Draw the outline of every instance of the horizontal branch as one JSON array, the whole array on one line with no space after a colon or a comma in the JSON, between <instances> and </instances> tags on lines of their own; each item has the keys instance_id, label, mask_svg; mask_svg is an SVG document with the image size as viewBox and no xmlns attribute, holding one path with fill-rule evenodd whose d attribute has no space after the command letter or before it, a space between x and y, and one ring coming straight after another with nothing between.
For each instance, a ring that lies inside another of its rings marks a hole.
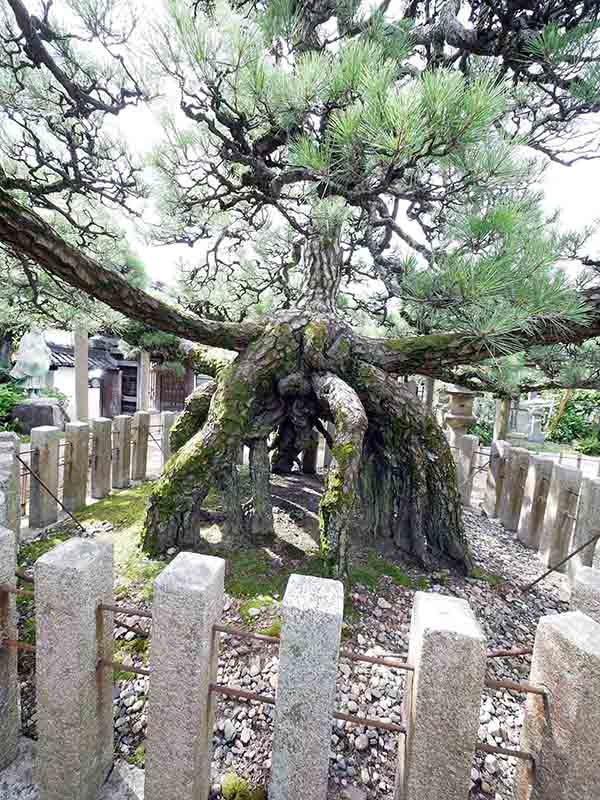
<instances>
[{"instance_id":1,"label":"horizontal branch","mask_svg":"<svg viewBox=\"0 0 600 800\"><path fill-rule=\"evenodd\" d=\"M375 338L357 336L355 340L355 351L358 357L389 372L407 374L421 370L431 373L436 369L446 369L456 366L480 363L495 357L501 357L526 350L531 347L555 344L580 344L586 340L600 336L600 287L585 291L584 298L590 310L590 322L586 325L572 323L559 325L551 321L541 323L534 332L515 331L504 335L500 346L496 346L493 339L461 333L436 334L390 338Z\"/></svg>"},{"instance_id":2,"label":"horizontal branch","mask_svg":"<svg viewBox=\"0 0 600 800\"><path fill-rule=\"evenodd\" d=\"M201 344L233 350L242 350L262 333L263 325L258 322L231 323L204 319L186 314L132 285L115 272L105 267L64 240L38 215L19 203L7 193L0 189L0 241L17 256L28 258L45 271L132 319L138 320L161 330Z\"/></svg>"}]
</instances>

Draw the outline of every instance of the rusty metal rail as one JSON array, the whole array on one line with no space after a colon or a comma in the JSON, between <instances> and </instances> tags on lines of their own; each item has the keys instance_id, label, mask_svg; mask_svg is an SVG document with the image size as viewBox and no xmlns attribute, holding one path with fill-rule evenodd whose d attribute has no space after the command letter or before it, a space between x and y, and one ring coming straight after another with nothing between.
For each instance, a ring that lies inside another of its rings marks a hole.
<instances>
[{"instance_id":1,"label":"rusty metal rail","mask_svg":"<svg viewBox=\"0 0 600 800\"><path fill-rule=\"evenodd\" d=\"M35 652L36 648L35 646L23 641L10 639L5 639L0 642L0 646L24 651L29 652Z\"/></svg>"},{"instance_id":2,"label":"rusty metal rail","mask_svg":"<svg viewBox=\"0 0 600 800\"><path fill-rule=\"evenodd\" d=\"M34 597L34 591L20 589L16 587L12 587L7 585L0 585L0 592L4 592L15 595L20 596L25 596Z\"/></svg>"},{"instance_id":3,"label":"rusty metal rail","mask_svg":"<svg viewBox=\"0 0 600 800\"><path fill-rule=\"evenodd\" d=\"M100 603L98 607L100 610L132 616L136 616L145 618L152 619L152 612L147 611L133 607L130 607L121 605Z\"/></svg>"},{"instance_id":4,"label":"rusty metal rail","mask_svg":"<svg viewBox=\"0 0 600 800\"><path fill-rule=\"evenodd\" d=\"M527 682L518 682L507 680L497 680L488 678L485 682L485 687L493 689L504 689L517 692L536 694L545 697L549 696L547 690L543 687L534 685Z\"/></svg>"},{"instance_id":5,"label":"rusty metal rail","mask_svg":"<svg viewBox=\"0 0 600 800\"><path fill-rule=\"evenodd\" d=\"M209 689L210 693L220 694L231 697L264 703L270 705L276 705L275 698L236 688L210 682ZM339 720L367 727L373 727L397 733L406 733L406 729L404 726L378 719L363 718L345 714L341 712L334 712L333 717Z\"/></svg>"},{"instance_id":6,"label":"rusty metal rail","mask_svg":"<svg viewBox=\"0 0 600 800\"><path fill-rule=\"evenodd\" d=\"M151 676L151 671L146 668L136 667L135 665L123 662L113 660L101 659L98 662L97 669L105 667L111 667L119 671L147 676Z\"/></svg>"},{"instance_id":7,"label":"rusty metal rail","mask_svg":"<svg viewBox=\"0 0 600 800\"><path fill-rule=\"evenodd\" d=\"M600 537L600 530L594 536L576 549L559 562L551 567L544 573L532 582L523 587L521 591L523 592L527 592L543 579L558 569L566 563L572 558L587 547L597 541Z\"/></svg>"},{"instance_id":8,"label":"rusty metal rail","mask_svg":"<svg viewBox=\"0 0 600 800\"><path fill-rule=\"evenodd\" d=\"M513 750L502 747L489 745L485 743L478 743L475 750L491 754L495 754L513 757L522 760L526 760L535 764L535 757L530 753L519 750Z\"/></svg>"}]
</instances>

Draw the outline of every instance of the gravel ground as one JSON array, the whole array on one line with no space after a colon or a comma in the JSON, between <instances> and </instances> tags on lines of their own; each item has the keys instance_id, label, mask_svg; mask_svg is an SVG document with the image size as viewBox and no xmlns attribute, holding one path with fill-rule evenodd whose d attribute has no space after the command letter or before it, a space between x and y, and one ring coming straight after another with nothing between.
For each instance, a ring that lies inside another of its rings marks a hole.
<instances>
[{"instance_id":1,"label":"gravel ground","mask_svg":"<svg viewBox=\"0 0 600 800\"><path fill-rule=\"evenodd\" d=\"M481 579L465 578L445 569L432 574L429 591L468 599L483 628L490 649L532 645L538 620L542 615L568 610L560 597L560 576L551 576L525 595L520 588L544 571L536 556L499 525L467 509L464 522ZM340 798L389 800L393 796L397 735L335 720L331 737L329 799ZM264 785L268 782L274 709L269 705L219 698L215 718L213 773L213 796L218 798L221 778L233 771L255 784ZM402 655L407 653L410 616L414 591L395 584L390 577L382 575L375 591L355 583L352 596L353 614L344 628L344 648L368 654ZM393 669L340 660L336 704L338 710L355 715L399 722L405 674ZM263 694L274 694L277 687L278 658L276 646L223 635L218 681ZM114 691L115 751L121 757L142 766L149 678L118 674ZM482 698L479 740L509 748L517 748L522 721L524 696L512 692L486 690ZM506 800L511 797L515 759L477 753L473 761L471 798ZM139 665L144 664L143 640L133 628L150 634L150 620L138 617L119 617L114 636L126 649L126 657ZM24 733L35 737L35 722L33 658L23 653L20 660ZM529 657L490 659L488 676L522 681L529 673ZM278 601L251 612L253 628L266 628L277 619ZM225 621L241 626L240 599L227 597ZM276 513L285 517L288 540L302 535L292 530L299 522L280 509ZM418 579L424 573L415 567L397 561L404 574Z\"/></svg>"}]
</instances>

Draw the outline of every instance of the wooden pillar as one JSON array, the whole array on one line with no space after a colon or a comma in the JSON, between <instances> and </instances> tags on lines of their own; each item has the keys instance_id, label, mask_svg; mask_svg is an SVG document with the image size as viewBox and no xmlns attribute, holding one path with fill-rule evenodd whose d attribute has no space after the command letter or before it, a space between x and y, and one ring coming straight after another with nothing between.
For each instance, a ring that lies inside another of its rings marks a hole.
<instances>
[{"instance_id":1,"label":"wooden pillar","mask_svg":"<svg viewBox=\"0 0 600 800\"><path fill-rule=\"evenodd\" d=\"M505 398L501 399L496 399L496 412L493 438L495 441L507 439L511 404L510 398Z\"/></svg>"},{"instance_id":2,"label":"wooden pillar","mask_svg":"<svg viewBox=\"0 0 600 800\"><path fill-rule=\"evenodd\" d=\"M150 372L150 354L146 351L141 351L139 357L137 380L137 411L147 411L149 408L149 394Z\"/></svg>"},{"instance_id":3,"label":"wooden pillar","mask_svg":"<svg viewBox=\"0 0 600 800\"><path fill-rule=\"evenodd\" d=\"M110 418L120 415L122 410L122 372L116 370L106 370L103 374L101 382L101 416Z\"/></svg>"}]
</instances>

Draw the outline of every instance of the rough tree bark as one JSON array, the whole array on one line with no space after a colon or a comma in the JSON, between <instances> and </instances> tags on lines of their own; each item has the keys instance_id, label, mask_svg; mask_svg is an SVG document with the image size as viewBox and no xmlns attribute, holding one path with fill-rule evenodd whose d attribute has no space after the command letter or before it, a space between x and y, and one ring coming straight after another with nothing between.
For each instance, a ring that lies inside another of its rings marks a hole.
<instances>
[{"instance_id":1,"label":"rough tree bark","mask_svg":"<svg viewBox=\"0 0 600 800\"><path fill-rule=\"evenodd\" d=\"M266 437L276 430L272 470L288 473L313 442L315 429L333 423L332 454L320 507L320 550L329 575L346 575L348 543L353 525L362 515L373 535L390 538L398 547L426 562L433 556L447 557L466 568L470 566L468 547L464 538L454 465L445 437L431 414L397 380L360 357L362 342L336 313L335 304L339 284L341 261L337 239L313 238L306 247L307 288L304 302L298 310L276 313L267 322L263 333L239 354L234 362L213 371L216 381L193 393L172 437L179 448L167 466L151 498L144 533L144 546L150 552L163 552L168 546L193 546L198 510L210 486L231 479L241 443L250 445L253 486L253 513L248 516L248 527L253 536L272 532L272 515L268 489L269 460Z\"/></svg>"}]
</instances>

